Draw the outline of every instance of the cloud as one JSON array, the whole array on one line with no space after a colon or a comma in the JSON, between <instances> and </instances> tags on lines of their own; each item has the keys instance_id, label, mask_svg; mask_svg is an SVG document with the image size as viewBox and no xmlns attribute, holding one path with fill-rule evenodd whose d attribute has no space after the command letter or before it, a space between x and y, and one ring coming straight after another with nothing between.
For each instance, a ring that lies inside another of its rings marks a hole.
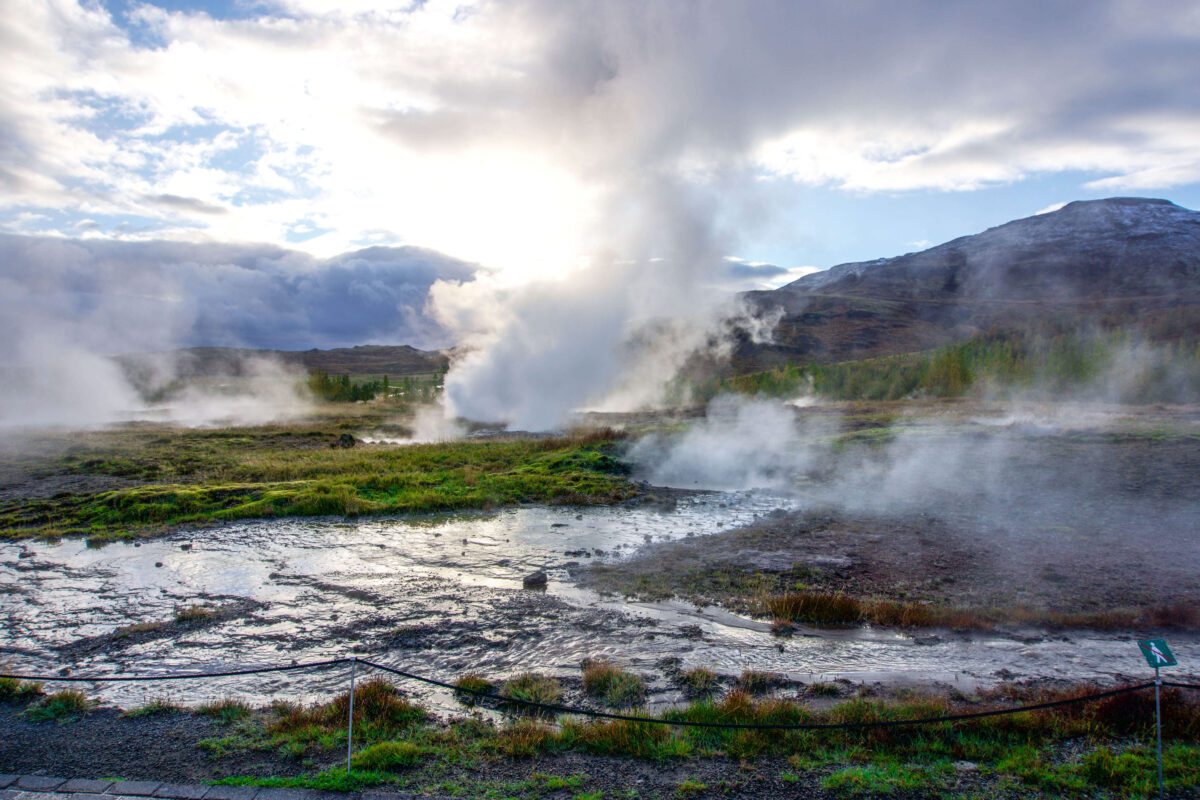
<instances>
[{"instance_id":1,"label":"cloud","mask_svg":"<svg viewBox=\"0 0 1200 800\"><path fill-rule=\"evenodd\" d=\"M147 202L165 207L204 214L223 214L228 213L228 209L193 198L170 194L160 194L152 196L146 196L141 199Z\"/></svg>"},{"instance_id":2,"label":"cloud","mask_svg":"<svg viewBox=\"0 0 1200 800\"><path fill-rule=\"evenodd\" d=\"M623 200L629 164L650 165L685 179L697 191L727 170L855 191L969 190L1050 172L1081 170L1097 175L1090 188L1151 188L1196 183L1200 121L1197 9L1193 3L1162 0L1053 5L1027 0L1003 4L760 2L748 7L717 2L461 2L324 4L298 0L249 6L230 19L145 5L114 18L101 6L57 0L4 14L0 27L7 68L0 84L0 176L8 209L67 208L102 225L98 233L115 236L118 217L133 215L172 235L285 243L303 220L322 232L304 243L309 252L342 253L373 230L529 277L553 273L608 246L605 204Z\"/></svg>"},{"instance_id":3,"label":"cloud","mask_svg":"<svg viewBox=\"0 0 1200 800\"><path fill-rule=\"evenodd\" d=\"M398 329L432 337L416 302L434 280L435 313L451 337L475 347L448 387L457 405L538 425L556 424L564 409L610 396L619 377L650 366L637 356L647 328L674 330L674 342L706 343L720 330L722 287L766 275L735 275L723 258L782 221L766 185L823 186L854 193L973 190L1063 171L1086 172L1095 187L1172 185L1195 180L1200 154L1200 9L1186 0L1099 0L1088 4L895 2L619 0L327 4L304 0L241 6L236 19L142 5L116 19L102 5L53 0L0 13L0 48L7 57L0 93L0 224L13 231L67 234L87 219L89 238L265 242L331 258L369 243L418 245L499 270L485 290L460 276L340 261L306 262L296 253L132 273L133 294L113 290L130 266L106 271L105 291L91 293L86 272L70 272L69 288L28 297L77 326L80 317L128 331L130 317L182 336L297 343L306 334L334 344Z\"/></svg>"},{"instance_id":4,"label":"cloud","mask_svg":"<svg viewBox=\"0 0 1200 800\"><path fill-rule=\"evenodd\" d=\"M48 335L94 352L142 351L189 345L215 345L287 349L342 346L372 342L434 347L447 344L446 332L424 313L430 287L438 280L471 281L475 267L420 248L368 248L325 259L268 245L231 245L166 242L120 242L0 235L0 340L0 359L11 361L23 342Z\"/></svg>"}]
</instances>

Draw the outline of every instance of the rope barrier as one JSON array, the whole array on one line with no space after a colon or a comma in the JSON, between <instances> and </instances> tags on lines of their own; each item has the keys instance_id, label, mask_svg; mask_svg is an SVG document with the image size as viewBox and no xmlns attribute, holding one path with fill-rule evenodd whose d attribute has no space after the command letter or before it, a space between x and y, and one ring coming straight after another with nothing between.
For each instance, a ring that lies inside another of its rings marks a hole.
<instances>
[{"instance_id":1,"label":"rope barrier","mask_svg":"<svg viewBox=\"0 0 1200 800\"><path fill-rule=\"evenodd\" d=\"M1080 697L1019 707L907 720L893 720L852 723L730 723L675 720L619 714L508 697L488 692L457 687L451 684L382 665L363 659L358 659L362 664L402 677L472 695L505 703L515 703L544 710L612 720L686 727L727 729L774 730L810 730L865 729L951 722L1039 710L1085 702L1151 688L1155 685L1150 682Z\"/></svg>"},{"instance_id":2,"label":"rope barrier","mask_svg":"<svg viewBox=\"0 0 1200 800\"><path fill-rule=\"evenodd\" d=\"M0 678L44 682L133 682L195 679L236 676L302 670L347 663L355 659L338 658L320 661L299 663L281 666L239 669L226 671L198 673L179 673L159 675L111 676L71 676L0 674Z\"/></svg>"},{"instance_id":3,"label":"rope barrier","mask_svg":"<svg viewBox=\"0 0 1200 800\"><path fill-rule=\"evenodd\" d=\"M207 672L124 676L55 676L0 674L0 678L47 682L127 682L202 679L304 670L351 663L357 663L407 679L506 704L515 704L551 712L618 721L696 728L750 730L849 730L882 728L955 722L1054 708L1097 700L1151 688L1155 683L1149 682L1082 696L1017 707L903 720L884 720L844 723L749 723L696 721L637 716L541 702L470 689L356 657L275 666ZM1200 685L1163 682L1167 686L1200 690Z\"/></svg>"}]
</instances>

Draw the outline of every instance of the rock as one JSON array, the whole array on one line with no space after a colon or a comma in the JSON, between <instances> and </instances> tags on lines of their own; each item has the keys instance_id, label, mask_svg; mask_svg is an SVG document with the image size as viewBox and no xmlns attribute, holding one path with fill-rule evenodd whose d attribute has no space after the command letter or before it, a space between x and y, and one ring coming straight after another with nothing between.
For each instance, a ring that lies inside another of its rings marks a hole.
<instances>
[{"instance_id":1,"label":"rock","mask_svg":"<svg viewBox=\"0 0 1200 800\"><path fill-rule=\"evenodd\" d=\"M522 583L524 589L546 589L548 582L548 577L545 572L539 570L531 574L524 577Z\"/></svg>"},{"instance_id":2,"label":"rock","mask_svg":"<svg viewBox=\"0 0 1200 800\"><path fill-rule=\"evenodd\" d=\"M356 446L357 440L350 434L344 434L340 435L337 442L332 446L342 448L352 448Z\"/></svg>"},{"instance_id":3,"label":"rock","mask_svg":"<svg viewBox=\"0 0 1200 800\"><path fill-rule=\"evenodd\" d=\"M979 766L975 762L965 761L955 761L952 765L955 771L960 773L971 772L976 772L979 770Z\"/></svg>"},{"instance_id":4,"label":"rock","mask_svg":"<svg viewBox=\"0 0 1200 800\"><path fill-rule=\"evenodd\" d=\"M155 562L155 567L157 568L161 568L164 566L163 562Z\"/></svg>"},{"instance_id":5,"label":"rock","mask_svg":"<svg viewBox=\"0 0 1200 800\"><path fill-rule=\"evenodd\" d=\"M192 544L190 543L180 544L180 549L184 551L190 551L192 548Z\"/></svg>"}]
</instances>

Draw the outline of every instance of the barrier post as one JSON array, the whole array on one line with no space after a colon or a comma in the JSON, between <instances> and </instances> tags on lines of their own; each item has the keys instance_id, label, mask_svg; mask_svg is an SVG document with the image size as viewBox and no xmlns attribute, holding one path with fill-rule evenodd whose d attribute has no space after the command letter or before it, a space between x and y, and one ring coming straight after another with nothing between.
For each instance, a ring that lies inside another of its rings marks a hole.
<instances>
[{"instance_id":1,"label":"barrier post","mask_svg":"<svg viewBox=\"0 0 1200 800\"><path fill-rule=\"evenodd\" d=\"M1157 771L1159 794L1159 800L1163 799L1164 789L1162 755L1161 702L1160 696L1162 683L1160 675L1160 666L1175 666L1178 662L1165 640L1158 637L1158 639L1139 640L1137 643L1149 666L1154 669L1155 705L1157 752Z\"/></svg>"},{"instance_id":2,"label":"barrier post","mask_svg":"<svg viewBox=\"0 0 1200 800\"><path fill-rule=\"evenodd\" d=\"M351 759L353 732L354 698L355 692L355 679L356 667L358 659L356 657L351 660L349 701L347 749L347 776L349 777L351 773Z\"/></svg>"},{"instance_id":3,"label":"barrier post","mask_svg":"<svg viewBox=\"0 0 1200 800\"><path fill-rule=\"evenodd\" d=\"M1162 734L1161 729L1161 714L1160 697L1161 681L1158 666L1155 669L1155 693L1156 723L1158 774L1157 773L1158 780L1159 798L1162 800L1164 792L1163 781Z\"/></svg>"}]
</instances>

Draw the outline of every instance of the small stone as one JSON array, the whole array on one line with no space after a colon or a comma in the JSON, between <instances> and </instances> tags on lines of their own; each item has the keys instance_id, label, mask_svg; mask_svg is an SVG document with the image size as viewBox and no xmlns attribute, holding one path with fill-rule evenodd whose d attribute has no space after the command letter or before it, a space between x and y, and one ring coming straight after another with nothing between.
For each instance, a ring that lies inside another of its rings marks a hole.
<instances>
[{"instance_id":1,"label":"small stone","mask_svg":"<svg viewBox=\"0 0 1200 800\"><path fill-rule=\"evenodd\" d=\"M524 577L522 583L524 589L546 589L548 582L548 577L545 572L539 570L531 574Z\"/></svg>"},{"instance_id":2,"label":"small stone","mask_svg":"<svg viewBox=\"0 0 1200 800\"><path fill-rule=\"evenodd\" d=\"M155 562L155 567L157 568L161 568L164 566L163 562L159 561L160 562Z\"/></svg>"},{"instance_id":3,"label":"small stone","mask_svg":"<svg viewBox=\"0 0 1200 800\"><path fill-rule=\"evenodd\" d=\"M979 768L975 762L965 761L955 761L952 765L955 771L960 773L971 772L977 772Z\"/></svg>"},{"instance_id":4,"label":"small stone","mask_svg":"<svg viewBox=\"0 0 1200 800\"><path fill-rule=\"evenodd\" d=\"M185 543L180 545L180 550L189 551L193 548L191 543Z\"/></svg>"}]
</instances>

